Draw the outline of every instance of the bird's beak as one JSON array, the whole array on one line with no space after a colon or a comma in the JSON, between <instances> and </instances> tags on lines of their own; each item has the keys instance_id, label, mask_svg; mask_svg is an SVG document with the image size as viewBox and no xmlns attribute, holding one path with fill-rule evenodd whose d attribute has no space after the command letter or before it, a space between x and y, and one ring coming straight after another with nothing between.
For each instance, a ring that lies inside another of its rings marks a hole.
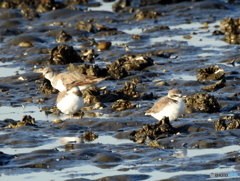
<instances>
[{"instance_id":1,"label":"bird's beak","mask_svg":"<svg viewBox=\"0 0 240 181\"><path fill-rule=\"evenodd\" d=\"M45 78L45 76L43 75L41 75L40 78Z\"/></svg>"}]
</instances>

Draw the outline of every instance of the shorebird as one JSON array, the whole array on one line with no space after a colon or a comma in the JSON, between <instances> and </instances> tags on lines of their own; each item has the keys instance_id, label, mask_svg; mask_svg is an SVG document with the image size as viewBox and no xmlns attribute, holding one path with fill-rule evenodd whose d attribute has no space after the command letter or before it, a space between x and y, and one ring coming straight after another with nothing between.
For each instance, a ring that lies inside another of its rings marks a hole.
<instances>
[{"instance_id":1,"label":"shorebird","mask_svg":"<svg viewBox=\"0 0 240 181\"><path fill-rule=\"evenodd\" d=\"M67 85L66 86L66 91L59 92L56 102L57 107L62 113L70 115L73 115L81 109L84 105L84 101L82 97L82 93L77 85L73 84Z\"/></svg>"},{"instance_id":2,"label":"shorebird","mask_svg":"<svg viewBox=\"0 0 240 181\"><path fill-rule=\"evenodd\" d=\"M164 116L169 117L169 121L173 121L177 119L185 110L185 104L182 98L181 91L178 89L173 89L169 91L167 96L163 97L157 101L155 103L152 108L146 111L145 110L145 115L150 115L156 119L159 120L161 120Z\"/></svg>"},{"instance_id":3,"label":"shorebird","mask_svg":"<svg viewBox=\"0 0 240 181\"><path fill-rule=\"evenodd\" d=\"M85 89L91 86L91 84L97 83L105 79L106 78L99 78L95 76L91 76L74 72L67 72L59 73L59 74L49 67L46 67L41 71L44 77L50 81L52 86L56 89L58 89L60 92L65 91L67 90L66 85L77 84L80 90L80 91Z\"/></svg>"}]
</instances>

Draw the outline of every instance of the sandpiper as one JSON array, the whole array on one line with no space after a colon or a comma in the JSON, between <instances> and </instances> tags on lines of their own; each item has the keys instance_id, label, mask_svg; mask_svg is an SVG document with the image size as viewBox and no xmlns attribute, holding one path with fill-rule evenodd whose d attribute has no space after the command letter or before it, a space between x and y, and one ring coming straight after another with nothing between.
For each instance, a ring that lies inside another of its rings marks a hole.
<instances>
[{"instance_id":1,"label":"sandpiper","mask_svg":"<svg viewBox=\"0 0 240 181\"><path fill-rule=\"evenodd\" d=\"M77 84L78 84L80 91L85 89L91 86L92 84L97 83L105 79L106 78L99 78L95 76L91 76L74 72L67 72L59 73L59 74L49 67L45 67L41 72L42 72L44 77L50 81L52 86L56 89L58 89L60 92L65 91L67 90L66 85Z\"/></svg>"},{"instance_id":2,"label":"sandpiper","mask_svg":"<svg viewBox=\"0 0 240 181\"><path fill-rule=\"evenodd\" d=\"M146 111L145 114L146 115L150 115L158 120L161 120L164 116L169 117L169 121L173 121L177 119L185 110L185 104L182 98L181 91L178 89L173 89L169 91L167 96L163 97L157 101L155 103L152 108Z\"/></svg>"},{"instance_id":3,"label":"sandpiper","mask_svg":"<svg viewBox=\"0 0 240 181\"><path fill-rule=\"evenodd\" d=\"M72 84L66 86L67 90L65 91L59 92L56 102L57 107L61 112L65 114L72 115L79 111L84 105L84 101L82 97L82 93L79 88L79 87L74 84Z\"/></svg>"}]
</instances>

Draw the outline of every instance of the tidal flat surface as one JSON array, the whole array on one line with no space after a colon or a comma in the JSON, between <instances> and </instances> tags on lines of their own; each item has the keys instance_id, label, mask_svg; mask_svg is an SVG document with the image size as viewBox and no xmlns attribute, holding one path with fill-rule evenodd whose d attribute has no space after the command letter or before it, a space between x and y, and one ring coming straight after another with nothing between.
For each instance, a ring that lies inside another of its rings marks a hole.
<instances>
[{"instance_id":1,"label":"tidal flat surface","mask_svg":"<svg viewBox=\"0 0 240 181\"><path fill-rule=\"evenodd\" d=\"M97 1L89 0L75 5L72 1L57 1L47 5L45 0L24 5L27 1L21 1L23 5L17 5L8 1L1 1L0 24L0 179L5 181L20 180L93 180L202 180L211 179L210 174L216 173L240 174L240 168L239 125L235 125L231 127L236 129L215 129L217 120L224 119L228 125L233 119L239 123L239 96L240 92L239 55L239 45L233 40L231 44L224 39L224 31L221 26L222 20L227 17L239 19L240 1L230 2L221 0L204 1L169 1L162 4L155 1ZM104 105L101 109L92 109L96 102L88 102L83 110L84 116L80 118L57 113L55 104L57 92L48 94L43 92L41 87L44 81L35 70L44 67L49 66L64 73L70 67L86 64L95 67L94 71L105 70L107 66L125 55L147 56L153 60L153 64L139 69L130 70L126 69L124 76L117 77L119 69L112 71L111 77L96 85L100 92L96 99ZM145 124L153 124L157 122L154 118L144 115L144 111L150 108L157 99L166 95L169 89L179 88L184 94L189 96L199 93L206 93L214 97L220 106L219 111L207 112L190 108L176 121L171 122L173 127L179 130L178 134L169 135L160 139L153 140L148 138L141 144L132 140L130 134ZM221 87L207 88L219 80L201 82L198 78L199 70L209 66L217 66L224 70L224 82ZM56 47L63 44L73 48L83 62L63 63L53 64L54 60L58 60L70 56L61 52L53 53ZM34 124L11 128L26 115L34 119ZM113 105L120 99L129 102L132 106L114 109ZM126 91L125 95L118 93L127 83L134 83L134 88ZM111 46L98 51L99 47L96 43L111 42ZM239 179L236 175L232 177L220 177L226 180ZM94 50L91 54L85 55L84 50ZM86 136L89 132L96 136L90 139ZM156 142L155 147L150 143ZM216 35L216 31L223 32Z\"/></svg>"}]
</instances>

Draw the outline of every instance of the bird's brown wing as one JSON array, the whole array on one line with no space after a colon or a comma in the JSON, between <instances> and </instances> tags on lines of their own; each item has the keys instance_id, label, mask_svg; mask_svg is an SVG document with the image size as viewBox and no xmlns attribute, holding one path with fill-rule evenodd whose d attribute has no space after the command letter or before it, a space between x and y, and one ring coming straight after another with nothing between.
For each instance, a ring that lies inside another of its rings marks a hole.
<instances>
[{"instance_id":1,"label":"bird's brown wing","mask_svg":"<svg viewBox=\"0 0 240 181\"><path fill-rule=\"evenodd\" d=\"M106 78L98 78L95 76L91 76L83 74L80 74L76 72L66 72L58 74L57 78L60 78L63 82L64 86L66 86L72 84L80 86L83 85L87 84L91 84L99 82L105 79Z\"/></svg>"},{"instance_id":2,"label":"bird's brown wing","mask_svg":"<svg viewBox=\"0 0 240 181\"><path fill-rule=\"evenodd\" d=\"M172 100L170 99L166 96L164 97L163 97L154 103L153 107L146 111L144 112L147 113L156 113L160 112L166 104L170 103L168 102Z\"/></svg>"}]
</instances>

